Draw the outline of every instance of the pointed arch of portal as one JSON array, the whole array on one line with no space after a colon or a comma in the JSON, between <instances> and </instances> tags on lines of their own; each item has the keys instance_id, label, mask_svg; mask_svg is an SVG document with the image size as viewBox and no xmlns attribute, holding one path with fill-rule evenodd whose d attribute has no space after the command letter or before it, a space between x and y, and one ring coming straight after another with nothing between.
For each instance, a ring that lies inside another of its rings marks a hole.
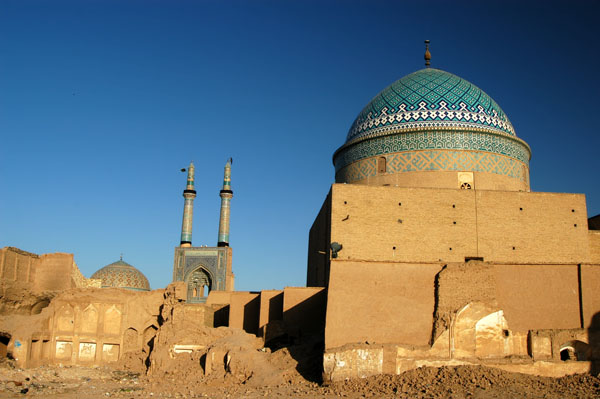
<instances>
[{"instance_id":1,"label":"pointed arch of portal","mask_svg":"<svg viewBox=\"0 0 600 399\"><path fill-rule=\"evenodd\" d=\"M188 302L204 302L213 287L214 278L213 277L209 270L202 265L199 265L188 273L185 279L188 289L187 298Z\"/></svg>"}]
</instances>

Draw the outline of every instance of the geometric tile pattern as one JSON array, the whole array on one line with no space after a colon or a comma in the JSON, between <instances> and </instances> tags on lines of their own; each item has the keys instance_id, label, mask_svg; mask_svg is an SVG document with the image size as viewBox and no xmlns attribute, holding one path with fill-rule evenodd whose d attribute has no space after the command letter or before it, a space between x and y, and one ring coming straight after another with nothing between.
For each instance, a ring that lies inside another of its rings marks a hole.
<instances>
[{"instance_id":1,"label":"geometric tile pattern","mask_svg":"<svg viewBox=\"0 0 600 399\"><path fill-rule=\"evenodd\" d=\"M396 173L420 171L469 171L493 173L521 180L528 183L528 166L524 163L512 158L497 154L476 151L423 150L425 151L413 151L389 154L386 155L386 173ZM340 170L336 174L336 182L343 182L350 183L377 175L377 157L372 157L355 162Z\"/></svg>"},{"instance_id":2,"label":"geometric tile pattern","mask_svg":"<svg viewBox=\"0 0 600 399\"><path fill-rule=\"evenodd\" d=\"M382 91L361 111L348 132L346 143L365 137L383 134L392 127L396 131L425 129L435 127L447 127L463 129L475 129L502 132L511 136L515 136L514 128L505 114L496 102L478 87L453 74L433 68L426 68L410 74L396 81Z\"/></svg>"},{"instance_id":3,"label":"geometric tile pattern","mask_svg":"<svg viewBox=\"0 0 600 399\"><path fill-rule=\"evenodd\" d=\"M150 286L148 280L140 271L133 266L125 262L121 259L100 269L92 275L91 279L102 279L101 287L105 288L109 287L120 288L125 288L133 290L137 290L150 291Z\"/></svg>"},{"instance_id":4,"label":"geometric tile pattern","mask_svg":"<svg viewBox=\"0 0 600 399\"><path fill-rule=\"evenodd\" d=\"M465 150L489 152L507 156L518 160L528 165L531 157L531 152L528 145L519 138L504 134L461 131L423 131L419 132L400 133L363 140L341 147L334 156L336 172L355 161L381 155L400 152L431 149L460 150Z\"/></svg>"},{"instance_id":5,"label":"geometric tile pattern","mask_svg":"<svg viewBox=\"0 0 600 399\"><path fill-rule=\"evenodd\" d=\"M210 281L210 290L215 290L220 291L226 289L226 284L229 247L175 247L175 254L173 272L173 282L178 281L183 281L188 283L188 291L190 288L190 280L197 271L201 271ZM192 296L188 296L188 302L193 302Z\"/></svg>"}]
</instances>

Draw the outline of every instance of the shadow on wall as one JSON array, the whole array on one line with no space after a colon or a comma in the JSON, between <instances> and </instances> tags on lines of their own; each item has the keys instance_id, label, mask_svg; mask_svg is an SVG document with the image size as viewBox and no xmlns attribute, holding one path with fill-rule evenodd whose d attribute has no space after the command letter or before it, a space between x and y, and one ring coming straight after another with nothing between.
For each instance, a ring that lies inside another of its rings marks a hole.
<instances>
[{"instance_id":1,"label":"shadow on wall","mask_svg":"<svg viewBox=\"0 0 600 399\"><path fill-rule=\"evenodd\" d=\"M269 313L267 322L269 323L274 321L283 319L283 293L280 293L269 299Z\"/></svg>"},{"instance_id":2,"label":"shadow on wall","mask_svg":"<svg viewBox=\"0 0 600 399\"><path fill-rule=\"evenodd\" d=\"M8 345L10 341L11 337L11 335L7 333L1 332L0 333L0 358L3 358L8 357Z\"/></svg>"},{"instance_id":3,"label":"shadow on wall","mask_svg":"<svg viewBox=\"0 0 600 399\"><path fill-rule=\"evenodd\" d=\"M597 312L592 318L590 325L588 329L588 335L591 354L591 375L600 375L600 312Z\"/></svg>"},{"instance_id":4,"label":"shadow on wall","mask_svg":"<svg viewBox=\"0 0 600 399\"><path fill-rule=\"evenodd\" d=\"M257 335L258 331L259 318L260 308L260 296L257 296L250 301L244 305L243 328L246 332Z\"/></svg>"},{"instance_id":5,"label":"shadow on wall","mask_svg":"<svg viewBox=\"0 0 600 399\"><path fill-rule=\"evenodd\" d=\"M269 347L273 352L286 347L292 358L297 361L296 370L308 381L322 383L325 317L326 301L326 290L322 290L310 296L288 309L282 312L283 327L280 335L267 342L265 346ZM274 298L280 310L283 307L283 303ZM272 307L277 309L277 305Z\"/></svg>"},{"instance_id":6,"label":"shadow on wall","mask_svg":"<svg viewBox=\"0 0 600 399\"><path fill-rule=\"evenodd\" d=\"M214 325L213 325L215 328L229 325L229 321L230 305L226 305L214 311Z\"/></svg>"}]
</instances>

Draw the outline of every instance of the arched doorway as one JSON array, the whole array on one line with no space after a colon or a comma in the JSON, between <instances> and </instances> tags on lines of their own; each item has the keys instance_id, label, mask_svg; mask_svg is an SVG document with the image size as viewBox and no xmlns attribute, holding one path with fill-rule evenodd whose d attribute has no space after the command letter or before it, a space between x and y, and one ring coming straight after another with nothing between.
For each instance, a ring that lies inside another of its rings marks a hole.
<instances>
[{"instance_id":1,"label":"arched doorway","mask_svg":"<svg viewBox=\"0 0 600 399\"><path fill-rule=\"evenodd\" d=\"M202 267L198 267L198 268L191 272L186 280L188 287L188 302L204 302L209 293L212 288L212 279L209 272Z\"/></svg>"}]
</instances>

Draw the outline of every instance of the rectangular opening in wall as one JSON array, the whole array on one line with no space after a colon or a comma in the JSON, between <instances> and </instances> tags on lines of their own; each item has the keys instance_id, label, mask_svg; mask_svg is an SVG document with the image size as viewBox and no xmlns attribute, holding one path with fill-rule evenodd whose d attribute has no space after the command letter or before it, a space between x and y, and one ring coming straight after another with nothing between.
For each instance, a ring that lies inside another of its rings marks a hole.
<instances>
[{"instance_id":1,"label":"rectangular opening in wall","mask_svg":"<svg viewBox=\"0 0 600 399\"><path fill-rule=\"evenodd\" d=\"M482 257L465 257L465 262L474 261L484 261L484 258Z\"/></svg>"},{"instance_id":2,"label":"rectangular opening in wall","mask_svg":"<svg viewBox=\"0 0 600 399\"><path fill-rule=\"evenodd\" d=\"M30 348L29 357L31 359L39 359L41 354L41 342L37 339L32 339Z\"/></svg>"},{"instance_id":3,"label":"rectangular opening in wall","mask_svg":"<svg viewBox=\"0 0 600 399\"><path fill-rule=\"evenodd\" d=\"M8 345L10 341L11 336L7 334L2 333L1 335L0 333L0 358L2 358L7 357L8 353Z\"/></svg>"},{"instance_id":4,"label":"rectangular opening in wall","mask_svg":"<svg viewBox=\"0 0 600 399\"><path fill-rule=\"evenodd\" d=\"M51 345L49 340L43 340L42 345L42 351L41 358L44 359L50 359Z\"/></svg>"}]
</instances>

